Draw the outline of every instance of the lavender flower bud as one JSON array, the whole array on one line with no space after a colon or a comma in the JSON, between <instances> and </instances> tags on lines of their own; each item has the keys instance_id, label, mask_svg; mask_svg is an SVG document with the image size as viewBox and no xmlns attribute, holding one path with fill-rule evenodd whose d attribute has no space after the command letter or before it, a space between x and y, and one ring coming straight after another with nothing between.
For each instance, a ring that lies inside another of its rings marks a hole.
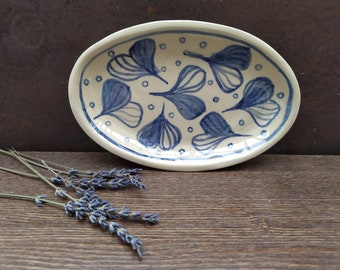
<instances>
[{"instance_id":1,"label":"lavender flower bud","mask_svg":"<svg viewBox=\"0 0 340 270\"><path fill-rule=\"evenodd\" d=\"M84 196L80 198L75 202L77 203L75 203L77 207L86 206L90 200L90 198Z\"/></svg>"},{"instance_id":2,"label":"lavender flower bud","mask_svg":"<svg viewBox=\"0 0 340 270\"><path fill-rule=\"evenodd\" d=\"M68 173L69 176L78 174L79 172L77 168L71 168Z\"/></svg>"},{"instance_id":3,"label":"lavender flower bud","mask_svg":"<svg viewBox=\"0 0 340 270\"><path fill-rule=\"evenodd\" d=\"M142 257L142 247L143 243L142 242L139 238L135 237L128 233L128 232L125 228L121 227L121 225L117 223L111 222L109 225L109 229L110 231L110 226L113 227L112 232L111 231L109 232L113 233L115 232L118 237L124 242L131 245L129 246L131 246L133 250L136 250L139 257Z\"/></svg>"},{"instance_id":4,"label":"lavender flower bud","mask_svg":"<svg viewBox=\"0 0 340 270\"><path fill-rule=\"evenodd\" d=\"M98 210L93 210L95 211L91 211L90 214L89 218L90 222L94 224L98 224L99 222L99 218L104 217L105 217L105 212Z\"/></svg>"},{"instance_id":5,"label":"lavender flower bud","mask_svg":"<svg viewBox=\"0 0 340 270\"><path fill-rule=\"evenodd\" d=\"M70 201L66 203L64 208L67 215L72 216L74 216L76 211L75 208L75 206L73 202L71 201Z\"/></svg>"},{"instance_id":6,"label":"lavender flower bud","mask_svg":"<svg viewBox=\"0 0 340 270\"><path fill-rule=\"evenodd\" d=\"M43 201L40 200L43 199L48 198L48 196L44 195L40 195L35 197L35 202L37 206L41 207L43 205Z\"/></svg>"},{"instance_id":7,"label":"lavender flower bud","mask_svg":"<svg viewBox=\"0 0 340 270\"><path fill-rule=\"evenodd\" d=\"M93 175L95 172L94 171L90 169L90 170L87 171L88 176L89 175Z\"/></svg>"},{"instance_id":8,"label":"lavender flower bud","mask_svg":"<svg viewBox=\"0 0 340 270\"><path fill-rule=\"evenodd\" d=\"M133 250L136 250L139 257L141 258L143 257L142 250L143 242L138 238L136 237L132 237L134 238L132 239L130 244Z\"/></svg>"},{"instance_id":9,"label":"lavender flower bud","mask_svg":"<svg viewBox=\"0 0 340 270\"><path fill-rule=\"evenodd\" d=\"M98 189L99 187L99 189L102 188L106 188L107 184L106 180L105 179L101 177L102 178L94 178L92 179L90 185L91 183L91 186Z\"/></svg>"},{"instance_id":10,"label":"lavender flower bud","mask_svg":"<svg viewBox=\"0 0 340 270\"><path fill-rule=\"evenodd\" d=\"M122 227L121 226L119 223L113 222L109 222L109 231L111 234L115 234L118 228Z\"/></svg>"},{"instance_id":11,"label":"lavender flower bud","mask_svg":"<svg viewBox=\"0 0 340 270\"><path fill-rule=\"evenodd\" d=\"M83 188L77 187L76 186L76 190L75 188L78 197L80 197L84 195L85 191Z\"/></svg>"},{"instance_id":12,"label":"lavender flower bud","mask_svg":"<svg viewBox=\"0 0 340 270\"><path fill-rule=\"evenodd\" d=\"M93 198L92 200L91 198L88 204L88 206L90 210L94 210L101 205L101 201L97 198Z\"/></svg>"},{"instance_id":13,"label":"lavender flower bud","mask_svg":"<svg viewBox=\"0 0 340 270\"><path fill-rule=\"evenodd\" d=\"M109 219L116 219L117 217L117 209L113 207L109 206L109 208L105 210L106 216Z\"/></svg>"},{"instance_id":14,"label":"lavender flower bud","mask_svg":"<svg viewBox=\"0 0 340 270\"><path fill-rule=\"evenodd\" d=\"M130 174L134 175L137 174L141 173L143 169L141 168L134 168L130 170Z\"/></svg>"},{"instance_id":15,"label":"lavender flower bud","mask_svg":"<svg viewBox=\"0 0 340 270\"><path fill-rule=\"evenodd\" d=\"M75 176L71 176L69 177L64 181L64 185L68 188L70 187L74 187L78 186L78 181L76 177Z\"/></svg>"},{"instance_id":16,"label":"lavender flower bud","mask_svg":"<svg viewBox=\"0 0 340 270\"><path fill-rule=\"evenodd\" d=\"M113 177L117 174L117 170L114 168L110 170L108 174L109 177Z\"/></svg>"},{"instance_id":17,"label":"lavender flower bud","mask_svg":"<svg viewBox=\"0 0 340 270\"><path fill-rule=\"evenodd\" d=\"M90 211L89 210L87 207L79 207L75 209L75 215L77 219L81 220L88 216Z\"/></svg>"},{"instance_id":18,"label":"lavender flower bud","mask_svg":"<svg viewBox=\"0 0 340 270\"><path fill-rule=\"evenodd\" d=\"M55 191L55 195L56 195L62 198L66 199L68 197L66 196L67 192L66 191L60 188L57 188Z\"/></svg>"},{"instance_id":19,"label":"lavender flower bud","mask_svg":"<svg viewBox=\"0 0 340 270\"><path fill-rule=\"evenodd\" d=\"M121 180L123 179L114 178L110 180L110 182L109 180L107 184L109 188L113 190L117 190L117 189L125 187L125 185L123 181Z\"/></svg>"},{"instance_id":20,"label":"lavender flower bud","mask_svg":"<svg viewBox=\"0 0 340 270\"><path fill-rule=\"evenodd\" d=\"M91 179L89 178L83 178L79 180L79 185L80 187L85 188L87 189L91 187L90 182Z\"/></svg>"},{"instance_id":21,"label":"lavender flower bud","mask_svg":"<svg viewBox=\"0 0 340 270\"><path fill-rule=\"evenodd\" d=\"M143 216L143 221L144 221L150 224L154 225L158 223L159 223L158 215L156 214L150 214L148 213Z\"/></svg>"},{"instance_id":22,"label":"lavender flower bud","mask_svg":"<svg viewBox=\"0 0 340 270\"><path fill-rule=\"evenodd\" d=\"M99 225L104 229L105 229L105 230L109 228L109 226L108 222L107 222L105 217L104 216L100 216L98 220Z\"/></svg>"},{"instance_id":23,"label":"lavender flower bud","mask_svg":"<svg viewBox=\"0 0 340 270\"><path fill-rule=\"evenodd\" d=\"M84 196L90 197L95 196L95 189L92 187L89 188L85 191Z\"/></svg>"},{"instance_id":24,"label":"lavender flower bud","mask_svg":"<svg viewBox=\"0 0 340 270\"><path fill-rule=\"evenodd\" d=\"M127 231L124 227L119 227L118 229L117 227L116 233L119 238L123 241L127 243L128 243L127 238L128 240L127 236L128 232Z\"/></svg>"},{"instance_id":25,"label":"lavender flower bud","mask_svg":"<svg viewBox=\"0 0 340 270\"><path fill-rule=\"evenodd\" d=\"M134 211L130 216L132 221L140 221L141 219L141 212L139 211Z\"/></svg>"},{"instance_id":26,"label":"lavender flower bud","mask_svg":"<svg viewBox=\"0 0 340 270\"><path fill-rule=\"evenodd\" d=\"M64 181L64 177L63 177L59 175L55 175L57 176L52 177L49 179L51 183L58 185L62 184Z\"/></svg>"},{"instance_id":27,"label":"lavender flower bud","mask_svg":"<svg viewBox=\"0 0 340 270\"><path fill-rule=\"evenodd\" d=\"M144 190L146 189L146 185L139 180L132 178L129 179L130 185L135 186L141 189L145 189Z\"/></svg>"},{"instance_id":28,"label":"lavender flower bud","mask_svg":"<svg viewBox=\"0 0 340 270\"><path fill-rule=\"evenodd\" d=\"M128 218L130 209L128 207L124 206L123 206L121 210L118 212L120 213L118 213L121 218Z\"/></svg>"},{"instance_id":29,"label":"lavender flower bud","mask_svg":"<svg viewBox=\"0 0 340 270\"><path fill-rule=\"evenodd\" d=\"M109 171L105 170L101 170L103 171L99 171L100 178L101 177L108 178L109 176Z\"/></svg>"}]
</instances>

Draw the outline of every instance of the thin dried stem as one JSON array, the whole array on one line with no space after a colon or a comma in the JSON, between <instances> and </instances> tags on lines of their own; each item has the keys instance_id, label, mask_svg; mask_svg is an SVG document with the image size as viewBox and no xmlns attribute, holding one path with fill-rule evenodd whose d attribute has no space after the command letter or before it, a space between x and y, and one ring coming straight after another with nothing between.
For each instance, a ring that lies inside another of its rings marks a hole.
<instances>
[{"instance_id":1,"label":"thin dried stem","mask_svg":"<svg viewBox=\"0 0 340 270\"><path fill-rule=\"evenodd\" d=\"M24 172L8 168L2 167L0 167L0 170L11 173L22 176L33 178L40 178L37 175Z\"/></svg>"}]
</instances>

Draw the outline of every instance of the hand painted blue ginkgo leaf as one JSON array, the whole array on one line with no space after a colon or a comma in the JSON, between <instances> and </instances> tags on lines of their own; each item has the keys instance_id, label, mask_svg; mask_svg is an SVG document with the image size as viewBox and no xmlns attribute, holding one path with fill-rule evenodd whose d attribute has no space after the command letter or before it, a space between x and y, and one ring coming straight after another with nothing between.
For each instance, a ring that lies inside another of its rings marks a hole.
<instances>
[{"instance_id":1,"label":"hand painted blue ginkgo leaf","mask_svg":"<svg viewBox=\"0 0 340 270\"><path fill-rule=\"evenodd\" d=\"M193 147L198 151L202 152L214 150L222 141L226 139L226 137L224 136L219 136L215 137L209 134L199 134L193 137L192 143Z\"/></svg>"},{"instance_id":2,"label":"hand painted blue ginkgo leaf","mask_svg":"<svg viewBox=\"0 0 340 270\"><path fill-rule=\"evenodd\" d=\"M274 85L270 79L266 77L258 77L254 79L247 83L244 90L243 97L240 101L234 108L237 109L244 109L249 107L258 106L256 105L262 104L268 101L272 98L274 91Z\"/></svg>"},{"instance_id":3,"label":"hand painted blue ginkgo leaf","mask_svg":"<svg viewBox=\"0 0 340 270\"><path fill-rule=\"evenodd\" d=\"M216 137L221 135L225 136L233 133L230 126L222 116L216 112L212 112L208 114L200 121L200 125L205 133Z\"/></svg>"},{"instance_id":4,"label":"hand painted blue ginkgo leaf","mask_svg":"<svg viewBox=\"0 0 340 270\"><path fill-rule=\"evenodd\" d=\"M190 94L197 92L202 89L205 84L206 78L206 72L198 66L190 65L184 67L181 71L175 84L169 91L165 92L149 93L152 95L158 96L162 96L170 101L175 104L176 108L184 118L190 120L194 119L199 116L206 111L206 107L204 102L199 98Z\"/></svg>"},{"instance_id":5,"label":"hand painted blue ginkgo leaf","mask_svg":"<svg viewBox=\"0 0 340 270\"><path fill-rule=\"evenodd\" d=\"M199 98L195 96L182 94L178 94L176 95L172 95L166 96L167 99L174 103L176 107L179 112L184 118L188 120L192 120L196 118L206 111L206 107L204 102Z\"/></svg>"},{"instance_id":6,"label":"hand painted blue ginkgo leaf","mask_svg":"<svg viewBox=\"0 0 340 270\"><path fill-rule=\"evenodd\" d=\"M218 65L212 64L210 64L212 70L217 83L220 88L221 89L226 93L230 93L236 90L243 82L243 77L241 73L238 69L231 68L227 66Z\"/></svg>"},{"instance_id":7,"label":"hand painted blue ginkgo leaf","mask_svg":"<svg viewBox=\"0 0 340 270\"><path fill-rule=\"evenodd\" d=\"M120 79L126 81L132 81L137 79L141 77L149 75L149 73L144 69L135 63L135 62L129 55L125 54L120 54L111 59L107 65L107 69L110 75L114 77L115 78Z\"/></svg>"},{"instance_id":8,"label":"hand painted blue ginkgo leaf","mask_svg":"<svg viewBox=\"0 0 340 270\"><path fill-rule=\"evenodd\" d=\"M107 65L107 70L113 77L128 81L136 80L141 77L149 75L154 76L158 78L167 84L167 81L160 77L158 73L159 71L156 66L154 62L154 58L156 49L155 41L148 38L137 41L131 46L129 50L129 54L119 54L110 60Z\"/></svg>"},{"instance_id":9,"label":"hand painted blue ginkgo leaf","mask_svg":"<svg viewBox=\"0 0 340 270\"><path fill-rule=\"evenodd\" d=\"M157 69L154 63L154 57L156 49L155 41L151 39L147 38L148 39L143 39L134 43L130 48L129 51L131 57L139 66L143 68L151 74L157 74Z\"/></svg>"},{"instance_id":10,"label":"hand painted blue ginkgo leaf","mask_svg":"<svg viewBox=\"0 0 340 270\"><path fill-rule=\"evenodd\" d=\"M223 141L231 137L240 136L247 136L249 135L238 134L232 131L231 127L221 115L216 112L210 112L200 121L200 125L204 132L193 137L192 144L196 150L201 151L213 150Z\"/></svg>"},{"instance_id":11,"label":"hand painted blue ginkgo leaf","mask_svg":"<svg viewBox=\"0 0 340 270\"><path fill-rule=\"evenodd\" d=\"M137 103L131 101L131 92L130 87L123 83L114 79L110 79L103 82L102 95L102 102L103 108L101 113L94 118L95 119L104 115L109 115L114 117L129 127L135 127L140 124L143 113L141 105Z\"/></svg>"},{"instance_id":12,"label":"hand painted blue ginkgo leaf","mask_svg":"<svg viewBox=\"0 0 340 270\"><path fill-rule=\"evenodd\" d=\"M109 114L122 108L129 103L129 102L131 98L131 92L130 87L123 83L114 79L108 79L103 83L102 92L102 104L103 108L102 111L97 117L107 114Z\"/></svg>"},{"instance_id":13,"label":"hand painted blue ginkgo leaf","mask_svg":"<svg viewBox=\"0 0 340 270\"><path fill-rule=\"evenodd\" d=\"M120 109L109 114L112 116L116 118L127 126L131 128L137 127L140 123L142 119L143 111L143 110L140 104L133 102L129 102L127 105Z\"/></svg>"},{"instance_id":14,"label":"hand painted blue ginkgo leaf","mask_svg":"<svg viewBox=\"0 0 340 270\"><path fill-rule=\"evenodd\" d=\"M209 64L214 76L217 83L222 91L226 93L230 93L236 90L242 85L243 81L243 76L240 70L244 70L248 68L250 64L251 60L251 53L249 48L244 46L236 45L231 45L218 52L213 54L209 57L206 57L200 54L194 52L188 51L183 51L184 55L195 58L201 59Z\"/></svg>"},{"instance_id":15,"label":"hand painted blue ginkgo leaf","mask_svg":"<svg viewBox=\"0 0 340 270\"><path fill-rule=\"evenodd\" d=\"M210 62L219 65L227 66L231 68L242 70L244 70L248 68L251 61L251 55L250 48L238 45L232 45L225 48L219 52L213 54L209 59Z\"/></svg>"},{"instance_id":16,"label":"hand painted blue ginkgo leaf","mask_svg":"<svg viewBox=\"0 0 340 270\"><path fill-rule=\"evenodd\" d=\"M258 126L263 127L265 127L269 125L275 118L279 112L280 110L280 105L276 102L274 100L270 100L268 101L259 105L251 107L245 109L251 116Z\"/></svg>"},{"instance_id":17,"label":"hand painted blue ginkgo leaf","mask_svg":"<svg viewBox=\"0 0 340 270\"><path fill-rule=\"evenodd\" d=\"M186 65L181 71L178 76L178 78L174 86L166 93L173 93L171 94L179 93L184 94L197 92L202 89L202 88L205 84L206 80L206 73L203 69L198 66L192 65Z\"/></svg>"},{"instance_id":18,"label":"hand painted blue ginkgo leaf","mask_svg":"<svg viewBox=\"0 0 340 270\"><path fill-rule=\"evenodd\" d=\"M142 144L147 147L155 148L158 147L162 150L170 150L176 147L180 143L182 136L181 132L179 128L172 124L165 118L164 113L164 105L162 111L158 117L151 122L144 126L137 134L137 140Z\"/></svg>"},{"instance_id":19,"label":"hand painted blue ginkgo leaf","mask_svg":"<svg viewBox=\"0 0 340 270\"><path fill-rule=\"evenodd\" d=\"M225 112L238 109L247 111L259 127L264 127L268 126L275 117L276 117L280 110L280 105L272 99L274 91L274 85L270 79L266 77L259 77L249 81L245 88L242 99L234 106L232 108L222 111Z\"/></svg>"}]
</instances>

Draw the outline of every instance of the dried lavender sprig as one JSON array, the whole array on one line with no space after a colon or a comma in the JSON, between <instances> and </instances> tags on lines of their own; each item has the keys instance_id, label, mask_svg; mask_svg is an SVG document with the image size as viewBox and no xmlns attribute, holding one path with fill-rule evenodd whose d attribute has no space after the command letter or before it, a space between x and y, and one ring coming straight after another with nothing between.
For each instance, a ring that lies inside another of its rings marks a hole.
<instances>
[{"instance_id":1,"label":"dried lavender sprig","mask_svg":"<svg viewBox=\"0 0 340 270\"><path fill-rule=\"evenodd\" d=\"M136 176L136 177L129 176L120 178L116 177L110 179L97 175L88 177L84 177L80 178L75 175L72 175L67 178L60 175L55 175L49 179L54 183L59 185L63 183L67 187L71 187L75 189L79 188L86 189L90 188L101 189L108 189L117 190L135 186L142 189L146 189L146 185L141 182L141 178Z\"/></svg>"},{"instance_id":2,"label":"dried lavender sprig","mask_svg":"<svg viewBox=\"0 0 340 270\"><path fill-rule=\"evenodd\" d=\"M159 222L157 214L146 214L142 215L140 211L135 211L130 214L130 209L124 206L122 208L119 212L113 207L108 204L107 202L100 206L104 209L110 219L114 219L118 218L125 219L129 219L133 221L142 222L146 222L150 224L156 224ZM72 183L68 185L76 189L78 195L80 196L84 194L86 188L105 188L106 186L104 178L83 178L77 181L80 181L80 188L74 183L77 179L73 179ZM49 179L49 182L52 182L52 185L55 190L55 194L63 198L70 198L67 194L64 190L60 188L55 186L54 183L59 184L65 181L63 177L61 176L46 164L45 161L41 161L47 169L52 172L55 176ZM127 170L123 169L118 171L102 171L96 174L102 176L109 177L113 175L122 176L124 177ZM127 179L116 179L116 185L122 187L126 187L131 183L131 179L130 175ZM30 169L32 170L32 167L19 157L12 155L15 157ZM44 181L47 179L34 169L33 171L37 175L28 174L31 176L42 177ZM140 169L132 169L131 171L136 174L140 172ZM17 172L19 171L14 171L10 170L10 172ZM76 199L71 198L74 202ZM13 154L16 154L15 150ZM65 183L71 183L69 181Z\"/></svg>"},{"instance_id":3,"label":"dried lavender sprig","mask_svg":"<svg viewBox=\"0 0 340 270\"><path fill-rule=\"evenodd\" d=\"M109 188L113 190L116 190L133 186L143 189L146 189L146 185L141 182L141 178L139 174L142 170L141 168L126 169L124 168L119 170L115 168L108 170L104 170L95 172L91 170L87 171L83 171L56 163L44 160L23 154L14 150L14 149L6 151L0 149L0 153L6 154L16 158L21 158L21 161L25 161L26 163L46 169L47 169L55 175L48 180L52 183L59 185L65 183L65 179L61 174L80 177L84 177L82 181L83 185L86 179L88 182L88 178L92 178L96 179L92 181L93 187L98 188ZM52 167L51 165L64 168L69 171L57 169ZM37 178L38 176L30 174L25 175L27 176ZM17 174L24 175L25 173L18 172ZM77 189L76 185L71 186L75 189ZM84 188L88 188L89 185L81 187ZM104 182L104 179L107 179L107 183ZM6 171L9 171L10 169L5 168ZM15 156L12 154L15 153Z\"/></svg>"},{"instance_id":4,"label":"dried lavender sprig","mask_svg":"<svg viewBox=\"0 0 340 270\"><path fill-rule=\"evenodd\" d=\"M36 178L40 178L51 186L54 187L56 194L62 197L72 199L68 203L64 204L52 201L47 199L47 196L41 195L34 197L30 196L18 195L18 197L33 200L33 199L38 206L42 206L44 202L48 202L53 203L59 206L64 206L65 212L70 215L74 215L78 219L83 219L89 217L90 222L98 224L104 229L108 229L111 233L115 233L121 240L131 245L132 249L137 251L137 254L142 258L142 242L140 239L129 234L126 229L116 222L107 222L107 217L112 219L120 218L125 219L127 218L136 221L144 221L154 224L158 223L158 215L154 214L146 214L142 217L141 212L137 211L130 213L130 211L127 207L123 207L119 212L105 201L101 199L97 195L93 194L91 195L92 199L88 203L88 198L75 199L67 194L64 190L54 185L56 184L65 183L63 176L58 172L50 167L44 160L40 160L41 164L23 158L14 150L9 150L10 155L18 160L34 173L35 175L23 173L21 174L25 176L31 176ZM93 172L88 172L93 178L87 181L91 181L91 187L103 188L106 186L105 182L100 183L99 178L101 181L114 177L118 179L122 182L126 181L125 186L130 185L135 185L145 189L145 184L140 182L141 179L138 173L142 170L137 168L129 170L123 169L118 171L114 169L110 171L101 171L95 175ZM54 175L53 180L47 179L31 165L35 165L50 170ZM83 194L87 193L83 189L76 187ZM10 168L7 172L14 172ZM89 186L83 184L84 188ZM14 194L7 194L7 197Z\"/></svg>"},{"instance_id":5,"label":"dried lavender sprig","mask_svg":"<svg viewBox=\"0 0 340 270\"><path fill-rule=\"evenodd\" d=\"M91 171L88 171L89 176L85 177L79 175L77 169L73 168L69 173L69 175L75 177L79 177L79 185L83 185L85 188L90 186L90 181L92 181L92 185L97 185L97 188L109 188L113 190L116 190L133 186L144 189L146 189L146 185L141 182L141 177L139 174L142 170L141 168L127 169L122 169L118 170L114 168L110 170L103 170L95 172Z\"/></svg>"},{"instance_id":6,"label":"dried lavender sprig","mask_svg":"<svg viewBox=\"0 0 340 270\"><path fill-rule=\"evenodd\" d=\"M131 186L135 186L139 188L146 189L146 185L141 182L141 178L139 174L142 170L141 168L125 169L125 168L118 170L114 168L110 170L103 170L96 172L90 170L86 172L87 176L88 177L84 177L84 171L80 171L76 168L72 168L68 171L68 175L72 181L72 187L75 188L79 187L85 189L92 187L96 189L104 189L108 187L114 190ZM41 160L41 162L45 167L47 169L52 172L55 176L50 180L59 183L63 182L66 183L65 179L59 174L64 172L57 171L49 166L45 160ZM74 180L78 178L78 183Z\"/></svg>"},{"instance_id":7,"label":"dried lavender sprig","mask_svg":"<svg viewBox=\"0 0 340 270\"><path fill-rule=\"evenodd\" d=\"M17 194L5 193L0 193L0 197L5 198L19 199L28 200L34 201L38 206L42 206L42 203L49 203L58 206L64 207L66 214L71 215L69 216L74 216L78 219L83 219L89 216L90 210L86 206L82 205L83 203L78 201L76 202L70 201L66 203L61 203L46 199L48 198L45 195L31 196ZM104 216L99 215L98 219L100 219L98 223L103 229L107 229L111 234L115 234L124 242L130 245L133 250L135 250L140 258L143 256L142 251L143 242L137 237L132 236L126 229L116 222L107 222Z\"/></svg>"},{"instance_id":8,"label":"dried lavender sprig","mask_svg":"<svg viewBox=\"0 0 340 270\"><path fill-rule=\"evenodd\" d=\"M142 168L124 169L117 170L116 168L109 170L104 170L96 172L92 170L80 170L74 167L70 167L65 165L50 161L44 160L34 157L18 152L14 150L17 154L21 156L26 161L42 168L46 168L53 169L54 172L61 174L74 175L82 177L91 176L101 176L105 178L110 178L115 176L124 174L127 175L135 175L139 174L142 170ZM0 149L0 152L8 154L9 151L5 151Z\"/></svg>"}]
</instances>

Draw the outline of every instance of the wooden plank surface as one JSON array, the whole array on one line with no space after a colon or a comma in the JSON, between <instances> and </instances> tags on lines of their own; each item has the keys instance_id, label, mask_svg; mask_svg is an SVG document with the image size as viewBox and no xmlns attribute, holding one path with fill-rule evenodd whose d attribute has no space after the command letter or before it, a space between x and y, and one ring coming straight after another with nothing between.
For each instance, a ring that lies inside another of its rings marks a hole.
<instances>
[{"instance_id":1,"label":"wooden plank surface","mask_svg":"<svg viewBox=\"0 0 340 270\"><path fill-rule=\"evenodd\" d=\"M79 221L74 218L66 216L63 209L47 205L39 208L31 202L6 199L0 199L0 269L203 269L340 269L340 156L305 156L263 155L245 163L229 168L207 172L168 172L145 168L142 174L144 183L148 186L147 190L129 189L118 191L101 191L97 193L118 207L126 204L133 210L159 213L160 223L154 226L129 222L122 223L130 233L140 237L144 243L144 256L142 260L117 238L86 221ZM135 167L137 166L107 153L92 153L30 152L31 155L83 169L108 169L114 167ZM54 198L52 189L43 182L0 172L0 192L10 192L31 195L47 194ZM9 157L0 156L0 166L21 169L24 168Z\"/></svg>"}]
</instances>

